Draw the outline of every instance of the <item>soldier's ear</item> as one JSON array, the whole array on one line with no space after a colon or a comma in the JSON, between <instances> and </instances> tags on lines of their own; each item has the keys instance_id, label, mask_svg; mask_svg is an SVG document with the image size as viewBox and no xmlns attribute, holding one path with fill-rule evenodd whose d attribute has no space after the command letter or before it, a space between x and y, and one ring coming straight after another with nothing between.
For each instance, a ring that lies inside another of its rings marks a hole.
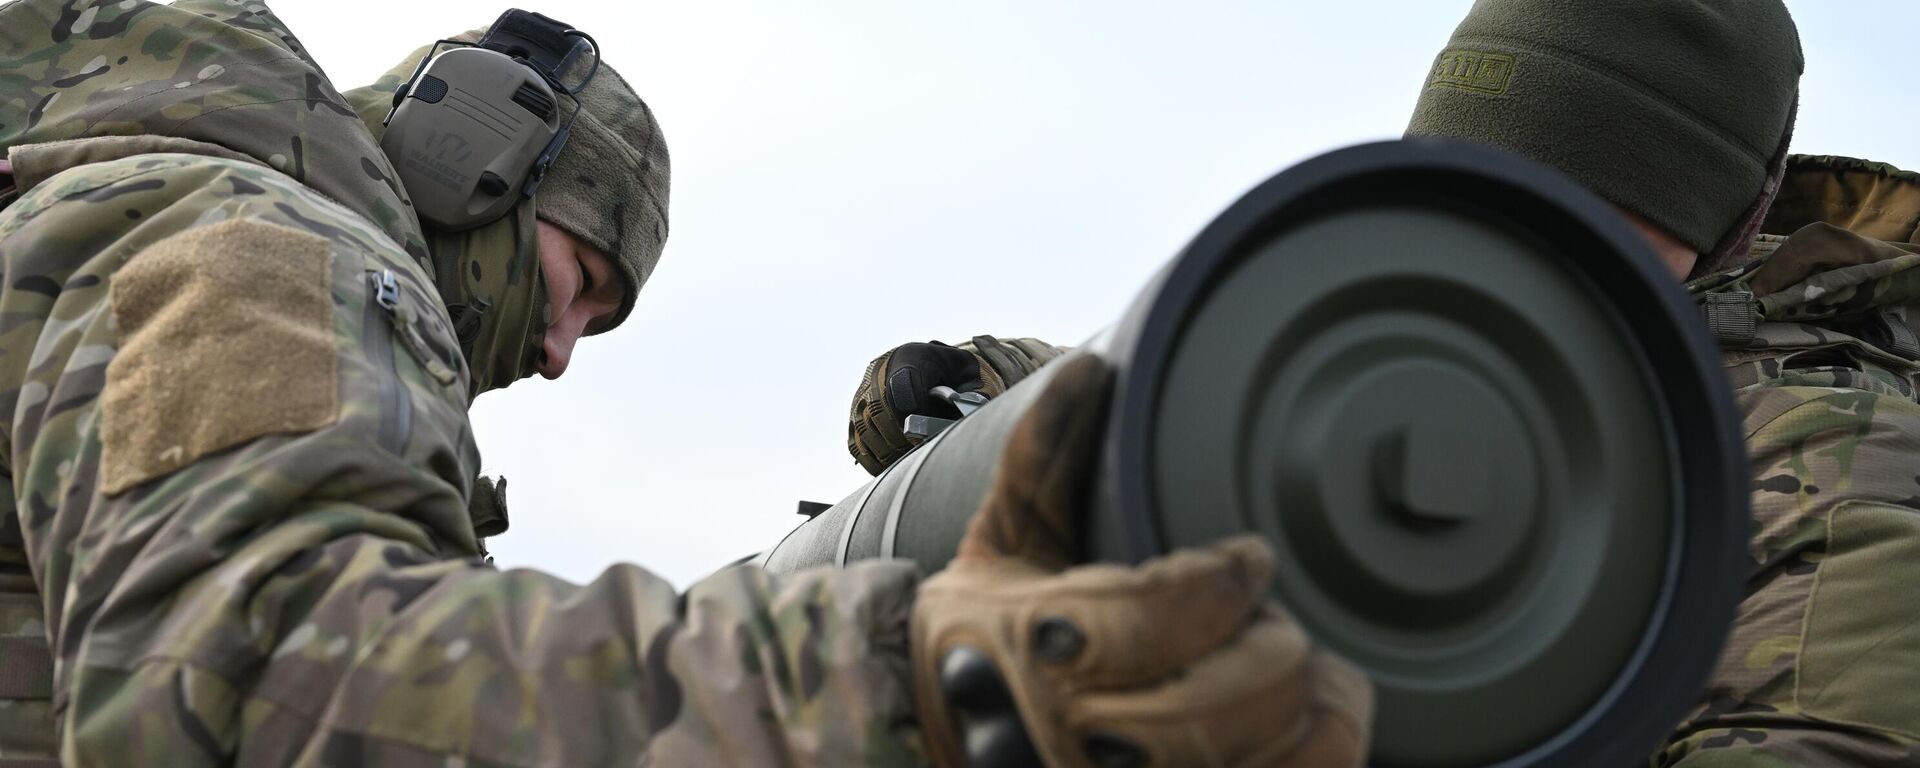
<instances>
[{"instance_id":1,"label":"soldier's ear","mask_svg":"<svg viewBox=\"0 0 1920 768\"><path fill-rule=\"evenodd\" d=\"M1614 209L1638 231L1653 249L1676 279L1686 280L1700 259L1699 252L1662 227L1627 209L1615 205Z\"/></svg>"}]
</instances>

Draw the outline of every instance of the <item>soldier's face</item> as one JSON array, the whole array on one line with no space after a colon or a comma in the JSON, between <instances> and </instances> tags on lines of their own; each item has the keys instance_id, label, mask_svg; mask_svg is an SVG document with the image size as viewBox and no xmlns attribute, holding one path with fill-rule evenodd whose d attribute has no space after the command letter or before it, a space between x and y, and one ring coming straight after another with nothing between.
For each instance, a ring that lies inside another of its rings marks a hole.
<instances>
[{"instance_id":1,"label":"soldier's face","mask_svg":"<svg viewBox=\"0 0 1920 768\"><path fill-rule=\"evenodd\" d=\"M539 259L547 291L551 322L544 337L544 354L537 371L546 379L558 379L567 368L576 342L584 334L610 321L620 306L624 287L609 257L556 226L540 219L537 223Z\"/></svg>"},{"instance_id":2,"label":"soldier's face","mask_svg":"<svg viewBox=\"0 0 1920 768\"><path fill-rule=\"evenodd\" d=\"M1620 213L1640 232L1666 265L1673 276L1684 281L1691 272L1699 257L1696 251L1658 226L1630 211L1616 207L1615 209Z\"/></svg>"}]
</instances>

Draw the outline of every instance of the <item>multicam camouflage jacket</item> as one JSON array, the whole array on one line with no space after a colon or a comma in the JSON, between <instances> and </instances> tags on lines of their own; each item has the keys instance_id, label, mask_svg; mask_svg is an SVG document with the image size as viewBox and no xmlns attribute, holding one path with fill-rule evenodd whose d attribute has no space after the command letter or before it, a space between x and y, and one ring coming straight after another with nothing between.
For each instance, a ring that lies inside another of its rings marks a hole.
<instances>
[{"instance_id":1,"label":"multicam camouflage jacket","mask_svg":"<svg viewBox=\"0 0 1920 768\"><path fill-rule=\"evenodd\" d=\"M1661 766L1920 766L1920 590L1920 372L1920 348L1909 313L1920 300L1920 175L1844 157L1795 157L1751 262L1730 273L1702 278L1691 285L1723 347L1749 447L1753 478L1752 572L1733 633L1702 700L1653 762Z\"/></svg>"},{"instance_id":2,"label":"multicam camouflage jacket","mask_svg":"<svg viewBox=\"0 0 1920 768\"><path fill-rule=\"evenodd\" d=\"M914 576L906 565L884 564L777 580L753 568L723 571L681 594L645 571L620 565L584 588L532 571L501 572L483 562L468 511L479 457L466 415L468 370L429 276L420 229L373 138L284 26L254 0L121 1L25 0L0 7L0 144L9 150L12 189L0 200L0 538L0 765L277 765L918 764L906 651Z\"/></svg>"}]
</instances>

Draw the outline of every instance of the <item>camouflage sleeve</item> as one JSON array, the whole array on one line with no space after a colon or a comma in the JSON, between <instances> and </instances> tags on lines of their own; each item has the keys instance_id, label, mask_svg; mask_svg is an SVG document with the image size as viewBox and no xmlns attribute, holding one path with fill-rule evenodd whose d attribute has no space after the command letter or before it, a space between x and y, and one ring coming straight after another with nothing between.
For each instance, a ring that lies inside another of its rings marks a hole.
<instances>
[{"instance_id":1,"label":"camouflage sleeve","mask_svg":"<svg viewBox=\"0 0 1920 768\"><path fill-rule=\"evenodd\" d=\"M1653 762L1660 766L1912 766L1920 759L1920 635L1911 597L1920 591L1920 406L1898 395L1825 387L1758 388L1741 394L1753 473L1751 556L1754 569L1731 636L1700 703Z\"/></svg>"},{"instance_id":2,"label":"camouflage sleeve","mask_svg":"<svg viewBox=\"0 0 1920 768\"><path fill-rule=\"evenodd\" d=\"M907 630L915 577L907 565L883 564L776 579L756 569L728 569L679 594L661 579L624 565L581 587L532 571L499 572L480 559L464 502L477 467L457 346L420 267L369 224L264 166L180 155L152 155L86 166L50 177L0 215L0 411L11 415L3 448L57 671L52 685L63 761L83 765L716 765L886 765L919 763L906 664Z\"/></svg>"}]
</instances>

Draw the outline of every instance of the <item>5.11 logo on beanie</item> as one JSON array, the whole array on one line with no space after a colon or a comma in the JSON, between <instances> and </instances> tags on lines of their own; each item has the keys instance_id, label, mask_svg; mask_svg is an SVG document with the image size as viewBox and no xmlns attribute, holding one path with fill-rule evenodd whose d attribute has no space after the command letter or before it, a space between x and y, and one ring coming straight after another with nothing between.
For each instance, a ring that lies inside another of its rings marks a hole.
<instances>
[{"instance_id":1,"label":"5.11 logo on beanie","mask_svg":"<svg viewBox=\"0 0 1920 768\"><path fill-rule=\"evenodd\" d=\"M1514 67L1514 59L1511 55L1458 49L1445 50L1440 56L1427 87L1447 87L1494 95L1506 93Z\"/></svg>"}]
</instances>

